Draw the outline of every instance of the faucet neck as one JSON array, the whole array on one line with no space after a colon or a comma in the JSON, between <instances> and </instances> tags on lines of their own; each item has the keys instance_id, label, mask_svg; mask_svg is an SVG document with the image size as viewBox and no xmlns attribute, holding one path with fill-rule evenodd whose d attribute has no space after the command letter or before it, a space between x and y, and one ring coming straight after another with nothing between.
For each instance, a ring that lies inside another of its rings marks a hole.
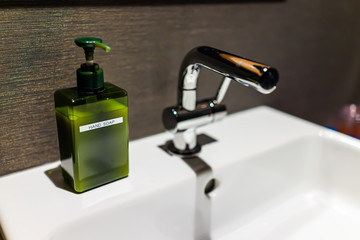
<instances>
[{"instance_id":1,"label":"faucet neck","mask_svg":"<svg viewBox=\"0 0 360 240\"><path fill-rule=\"evenodd\" d=\"M189 111L194 111L196 106L196 93L197 81L201 68L206 68L223 76L226 78L234 80L243 85L253 87L258 91L265 94L271 93L276 87L278 80L278 74L277 70L267 65L257 62L217 49L205 46L201 46L193 49L186 55L182 63L179 74L178 93L178 105ZM225 86L230 84L223 85L223 83L217 92L226 92ZM221 87L223 91L219 91Z\"/></svg>"}]
</instances>

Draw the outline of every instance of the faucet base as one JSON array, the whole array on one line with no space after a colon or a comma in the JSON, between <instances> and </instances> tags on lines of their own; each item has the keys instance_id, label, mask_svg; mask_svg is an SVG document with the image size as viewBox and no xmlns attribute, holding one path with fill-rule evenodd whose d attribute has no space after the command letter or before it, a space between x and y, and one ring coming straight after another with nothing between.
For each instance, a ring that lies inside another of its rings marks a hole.
<instances>
[{"instance_id":1,"label":"faucet base","mask_svg":"<svg viewBox=\"0 0 360 240\"><path fill-rule=\"evenodd\" d=\"M180 150L176 149L172 140L167 141L165 144L159 146L159 148L160 148L170 155L178 155L189 156L193 155L197 153L201 150L201 147L207 144L209 144L213 142L216 142L217 140L205 134L199 134L201 135L197 135L197 145L194 150L188 151L190 150Z\"/></svg>"},{"instance_id":2,"label":"faucet base","mask_svg":"<svg viewBox=\"0 0 360 240\"><path fill-rule=\"evenodd\" d=\"M197 153L201 151L201 147L198 143L193 149L189 149L187 146L185 150L183 150L176 148L174 142L170 142L168 146L168 150L175 154L180 155L192 155Z\"/></svg>"}]
</instances>

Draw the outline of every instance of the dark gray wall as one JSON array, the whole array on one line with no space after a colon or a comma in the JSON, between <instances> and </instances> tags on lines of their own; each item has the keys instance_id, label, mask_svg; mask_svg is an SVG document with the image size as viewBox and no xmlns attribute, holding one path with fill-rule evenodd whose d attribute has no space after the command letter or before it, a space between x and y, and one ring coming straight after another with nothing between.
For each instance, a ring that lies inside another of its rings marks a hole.
<instances>
[{"instance_id":1,"label":"dark gray wall","mask_svg":"<svg viewBox=\"0 0 360 240\"><path fill-rule=\"evenodd\" d=\"M72 43L74 38L84 36L102 37L104 42L112 47L112 51L107 54L98 50L95 57L105 71L105 79L126 89L129 94L130 128L131 140L163 131L160 115L164 107L175 104L178 70L183 57L191 48L200 45L208 45L278 67L281 76L277 91L270 95L265 96L233 82L225 99L230 113L262 104L266 104L317 123L325 125L341 106L349 101L359 91L360 41L360 2L356 0L288 0L279 2L258 2L211 4L143 5L73 6L29 7L13 6L0 8L0 147L0 175L59 159L53 99L52 93L57 89L75 86L75 70L83 60L83 52ZM213 96L221 78L214 74L203 71L199 84L201 97Z\"/></svg>"}]
</instances>

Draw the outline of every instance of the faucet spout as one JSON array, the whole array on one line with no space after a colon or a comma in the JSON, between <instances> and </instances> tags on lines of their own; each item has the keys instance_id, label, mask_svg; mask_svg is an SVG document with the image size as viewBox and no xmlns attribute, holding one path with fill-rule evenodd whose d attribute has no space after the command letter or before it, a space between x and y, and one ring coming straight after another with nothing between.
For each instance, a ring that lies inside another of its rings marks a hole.
<instances>
[{"instance_id":1,"label":"faucet spout","mask_svg":"<svg viewBox=\"0 0 360 240\"><path fill-rule=\"evenodd\" d=\"M178 93L178 105L189 111L194 111L196 107L196 89L198 76L201 68L209 69L229 79L231 79L243 85L251 87L264 94L270 93L276 89L276 85L279 77L277 70L267 65L257 62L217 49L205 46L201 46L193 49L186 55L182 63L179 74Z\"/></svg>"},{"instance_id":2,"label":"faucet spout","mask_svg":"<svg viewBox=\"0 0 360 240\"><path fill-rule=\"evenodd\" d=\"M275 90L279 75L277 70L267 65L244 58L238 56L224 51L209 47L203 46L192 49L185 57L180 68L178 88L178 105L164 109L163 114L163 123L166 129L174 132L174 138L168 149L174 153L185 155L191 155L199 152L201 148L197 142L196 131L197 127L222 119L226 114L226 106L221 103L232 80L247 86L251 87L264 94L268 94ZM203 100L197 101L196 97L197 87L197 79L202 68L216 72L224 77L223 81L219 88L215 97Z\"/></svg>"}]
</instances>

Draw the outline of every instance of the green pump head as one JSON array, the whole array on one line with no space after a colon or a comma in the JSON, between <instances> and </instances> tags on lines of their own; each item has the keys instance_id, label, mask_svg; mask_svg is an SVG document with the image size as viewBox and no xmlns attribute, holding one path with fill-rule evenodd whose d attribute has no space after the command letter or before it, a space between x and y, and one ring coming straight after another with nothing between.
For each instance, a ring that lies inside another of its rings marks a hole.
<instances>
[{"instance_id":1,"label":"green pump head","mask_svg":"<svg viewBox=\"0 0 360 240\"><path fill-rule=\"evenodd\" d=\"M97 47L101 48L107 52L112 48L102 43L102 39L98 38L87 37L85 38L79 38L75 40L75 44L80 47L84 49L86 59L86 63L81 64L80 68L77 71L77 86L79 91L84 92L96 92L101 91L104 87L104 82L103 71L98 64L93 62L95 48Z\"/></svg>"}]
</instances>

